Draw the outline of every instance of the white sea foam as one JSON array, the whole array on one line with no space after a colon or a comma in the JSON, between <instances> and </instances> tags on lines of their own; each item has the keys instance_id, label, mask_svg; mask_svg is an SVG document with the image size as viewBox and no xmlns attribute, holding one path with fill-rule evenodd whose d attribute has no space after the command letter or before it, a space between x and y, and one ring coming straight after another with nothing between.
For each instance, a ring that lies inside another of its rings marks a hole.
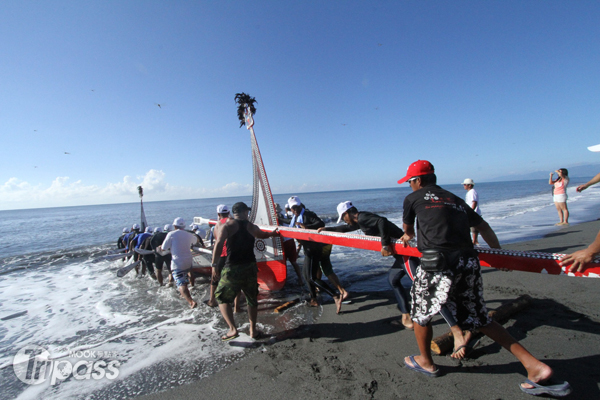
<instances>
[{"instance_id":1,"label":"white sea foam","mask_svg":"<svg viewBox=\"0 0 600 400\"><path fill-rule=\"evenodd\" d=\"M94 393L100 390L108 391L104 398L124 397L148 392L147 383L143 381L144 370L152 371L154 389L171 387L199 378L223 367L228 359L244 352L245 348L222 343L218 338L227 329L217 309L203 306L191 311L174 287L159 287L150 278L137 279L134 271L120 280L115 276L119 263L102 262L96 263L83 262L54 267L25 274L11 274L5 279L0 280L0 303L4 305L3 316L27 310L27 315L2 321L0 342L0 369L2 380L11 373L12 356L21 348L33 343L45 348L50 352L52 360L70 360L73 364L79 360L69 357L74 352L92 350L113 355L105 361L119 360L119 377L115 380L82 380L68 379L53 386L48 382L18 391L18 399L46 398L51 399L79 398L84 393ZM305 321L291 314L281 320L287 330ZM207 285L196 286L191 292L198 302L207 292ZM244 314L236 316L241 329L247 329ZM274 327L262 323L259 327L268 333ZM259 304L270 305L269 301Z\"/></svg>"}]
</instances>

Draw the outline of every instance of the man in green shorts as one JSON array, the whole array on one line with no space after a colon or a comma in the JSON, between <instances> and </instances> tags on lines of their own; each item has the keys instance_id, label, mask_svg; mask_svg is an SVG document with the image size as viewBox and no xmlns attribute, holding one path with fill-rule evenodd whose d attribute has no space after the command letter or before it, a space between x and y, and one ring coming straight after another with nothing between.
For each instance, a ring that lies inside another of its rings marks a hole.
<instances>
[{"instance_id":1,"label":"man in green shorts","mask_svg":"<svg viewBox=\"0 0 600 400\"><path fill-rule=\"evenodd\" d=\"M232 305L239 291L243 291L246 297L250 324L250 336L255 339L261 335L256 330L258 285L257 276L257 266L254 251L255 238L263 239L279 235L277 228L271 232L264 232L248 220L248 213L250 209L244 202L237 202L232 208L233 219L230 219L220 227L219 234L213 250L212 264L214 277L220 278L215 294L222 315L229 328L227 334L221 337L222 341L229 341L239 336L234 320ZM227 257L224 268L219 272L217 268L226 241Z\"/></svg>"}]
</instances>

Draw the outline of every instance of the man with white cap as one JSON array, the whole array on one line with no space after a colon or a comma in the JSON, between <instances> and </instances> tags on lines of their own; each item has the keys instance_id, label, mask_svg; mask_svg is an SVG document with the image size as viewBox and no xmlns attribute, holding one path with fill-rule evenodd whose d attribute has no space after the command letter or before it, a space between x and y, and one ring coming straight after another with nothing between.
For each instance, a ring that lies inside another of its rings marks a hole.
<instances>
[{"instance_id":1,"label":"man with white cap","mask_svg":"<svg viewBox=\"0 0 600 400\"><path fill-rule=\"evenodd\" d=\"M145 233L141 231L140 225L136 224L134 224L132 228L132 230L130 234L127 238L128 242L127 246L128 252L132 253L132 258L133 260L137 260L139 255L135 253L135 249L139 235ZM136 267L136 275L138 272L138 267Z\"/></svg>"},{"instance_id":2,"label":"man with white cap","mask_svg":"<svg viewBox=\"0 0 600 400\"><path fill-rule=\"evenodd\" d=\"M388 274L388 281L394 292L402 318L399 324L410 330L414 330L414 324L411 319L410 312L411 307L410 292L401 283L402 276L407 275L413 282L420 260L416 257L410 257L394 254L393 240L401 238L404 234L401 228L391 222L386 218L370 212L358 211L350 200L339 204L337 208L339 217L338 222L344 221L347 225L323 228L319 228L319 233L323 230L341 232L350 232L360 229L367 235L381 237L382 248L380 253L385 257L391 255L396 259ZM455 350L450 357L457 359L465 358L467 350L467 344L472 337L472 333L463 334L450 310L445 306L441 308L440 313L449 325L453 335L457 337ZM399 321L392 321L392 324L397 325Z\"/></svg>"},{"instance_id":3,"label":"man with white cap","mask_svg":"<svg viewBox=\"0 0 600 400\"><path fill-rule=\"evenodd\" d=\"M216 278L220 278L215 294L221 313L229 328L228 332L221 337L221 341L229 341L239 336L233 316L233 310L231 306L239 292L243 291L246 296L248 313L250 325L250 337L257 340L262 334L256 330L258 285L257 276L258 269L254 252L255 238L263 239L279 235L277 228L271 232L263 232L259 227L248 220L248 213L250 209L243 201L233 204L232 211L234 218L230 218L221 226L213 252L212 267ZM226 262L221 272L216 269L219 264L223 248L226 242L227 252Z\"/></svg>"},{"instance_id":4,"label":"man with white cap","mask_svg":"<svg viewBox=\"0 0 600 400\"><path fill-rule=\"evenodd\" d=\"M381 237L381 242L382 246L381 253L384 257L392 255L396 259L388 275L388 280L393 290L398 303L398 307L402 314L401 325L410 330L413 330L413 323L410 317L410 292L402 286L401 281L402 278L407 272L412 278L413 270L418 263L418 257L414 262L414 268L409 267L409 258L394 254L392 244L392 240L401 238L404 233L398 226L392 223L386 218L370 212L358 211L351 201L346 201L338 204L337 209L339 217L337 223L344 222L347 224L331 227L320 227L317 232L328 231L345 233L361 229L367 235Z\"/></svg>"},{"instance_id":5,"label":"man with white cap","mask_svg":"<svg viewBox=\"0 0 600 400\"><path fill-rule=\"evenodd\" d=\"M165 240L168 233L173 230L173 226L171 224L167 224L163 226L163 230L156 233L151 237L150 242L151 249L155 251L155 267L157 271L157 279L160 286L164 285L163 284L163 275L162 273L163 265L166 265L167 271L170 271L171 265L172 256L170 252L158 252L158 250ZM169 273L169 285L173 282L172 274Z\"/></svg>"},{"instance_id":6,"label":"man with white cap","mask_svg":"<svg viewBox=\"0 0 600 400\"><path fill-rule=\"evenodd\" d=\"M117 242L117 247L118 249L122 249L126 247L125 246L123 242L124 237L130 232L129 228L124 228L123 231L122 235L119 238Z\"/></svg>"},{"instance_id":7,"label":"man with white cap","mask_svg":"<svg viewBox=\"0 0 600 400\"><path fill-rule=\"evenodd\" d=\"M429 161L419 160L408 166L406 175L398 183L408 182L413 192L405 198L403 206L403 229L405 233L401 240L405 245L415 237L415 219L417 219L417 247L423 254L411 292L414 306L411 311L415 334L420 354L404 358L404 363L407 368L431 377L440 375L431 355L431 341L433 334L431 323L432 317L439 312L442 304L451 306L462 329L477 329L508 350L520 361L527 371L527 380L519 386L522 391L529 394L549 394L561 397L571 392L567 382L558 385L542 386L554 374L550 367L537 359L509 334L504 327L491 319L488 315L483 296L483 286L478 255L471 242L469 227L476 226L484 239L492 248L501 248L493 229L459 197L437 186L434 167Z\"/></svg>"},{"instance_id":8,"label":"man with white cap","mask_svg":"<svg viewBox=\"0 0 600 400\"><path fill-rule=\"evenodd\" d=\"M149 225L145 230L145 231L137 235L134 240L134 250L139 249L142 245L144 241L152 235L152 229ZM143 255L136 253L134 256L136 260L140 260L142 265L142 271L140 276L144 276L146 273L147 264ZM137 275L139 272L138 265L135 268ZM150 271L151 265L149 271L153 276L153 269Z\"/></svg>"},{"instance_id":9,"label":"man with white cap","mask_svg":"<svg viewBox=\"0 0 600 400\"><path fill-rule=\"evenodd\" d=\"M341 311L342 302L348 297L348 292L342 287L338 277L334 272L330 259L330 255L332 246L310 241L299 240L303 246L305 255L304 260L303 271L304 279L308 286L311 298L310 302L310 306L318 306L316 291L317 286L322 291L332 297L336 305L336 311L339 315ZM324 222L313 212L307 209L297 196L293 196L288 199L288 202L294 215L290 222L290 227L295 227L305 229L317 229L325 226ZM339 295L325 282L318 277L319 267L323 273L339 290Z\"/></svg>"},{"instance_id":10,"label":"man with white cap","mask_svg":"<svg viewBox=\"0 0 600 400\"><path fill-rule=\"evenodd\" d=\"M282 242L283 252L285 256L286 262L289 261L292 265L296 273L298 279L298 283L301 288L304 284L302 276L302 272L301 268L297 262L298 254L300 247L296 248L295 240L293 238L289 238L283 237ZM288 216L287 210L291 210L288 204L285 204L286 212L278 212L277 219L280 226L289 225L291 221L292 216Z\"/></svg>"},{"instance_id":11,"label":"man with white cap","mask_svg":"<svg viewBox=\"0 0 600 400\"><path fill-rule=\"evenodd\" d=\"M151 227L147 227L143 236L137 238L140 244L135 247L144 250L151 250L150 242L153 235L161 229L157 227L153 229ZM142 271L142 275L145 274L146 268L151 278L155 280L157 279L155 275L153 265L155 261L155 254L149 254L141 255L140 253L139 257L142 261L143 266Z\"/></svg>"},{"instance_id":12,"label":"man with white cap","mask_svg":"<svg viewBox=\"0 0 600 400\"><path fill-rule=\"evenodd\" d=\"M287 202L284 207L284 212L287 218L289 218L293 217L293 213L292 213L290 205Z\"/></svg>"},{"instance_id":13,"label":"man with white cap","mask_svg":"<svg viewBox=\"0 0 600 400\"><path fill-rule=\"evenodd\" d=\"M168 233L163 243L158 248L159 251L170 250L172 255L171 268L171 272L178 288L181 294L189 304L191 308L195 308L197 304L192 298L187 286L190 283L188 274L192 268L193 258L191 252L191 247L199 242L196 235L185 230L186 225L184 219L179 217L174 220L173 225L175 230Z\"/></svg>"},{"instance_id":14,"label":"man with white cap","mask_svg":"<svg viewBox=\"0 0 600 400\"><path fill-rule=\"evenodd\" d=\"M140 230L140 227L137 223L132 225L132 227L131 231L124 236L123 241L124 246L127 250L127 252L132 252L133 250L131 245L130 245L134 238L136 237Z\"/></svg>"},{"instance_id":15,"label":"man with white cap","mask_svg":"<svg viewBox=\"0 0 600 400\"><path fill-rule=\"evenodd\" d=\"M479 197L477 192L475 191L474 186L475 184L473 180L467 177L462 183L464 188L467 192L465 197L465 201L478 215L482 215L479 205ZM472 240L474 245L479 245L478 241L478 237L479 233L475 227L471 227Z\"/></svg>"}]
</instances>

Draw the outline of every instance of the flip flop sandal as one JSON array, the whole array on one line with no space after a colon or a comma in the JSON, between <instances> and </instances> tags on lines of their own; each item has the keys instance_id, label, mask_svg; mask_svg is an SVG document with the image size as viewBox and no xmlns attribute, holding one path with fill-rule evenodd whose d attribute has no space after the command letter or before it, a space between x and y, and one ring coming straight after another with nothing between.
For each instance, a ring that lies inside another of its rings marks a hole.
<instances>
[{"instance_id":1,"label":"flip flop sandal","mask_svg":"<svg viewBox=\"0 0 600 400\"><path fill-rule=\"evenodd\" d=\"M429 377L438 377L439 375L439 369L435 369L433 372L426 370L417 363L415 359L414 360L415 355L409 357L410 360L413 365L408 364L405 360L404 362L405 366L410 369L417 372L421 373Z\"/></svg>"},{"instance_id":2,"label":"flip flop sandal","mask_svg":"<svg viewBox=\"0 0 600 400\"><path fill-rule=\"evenodd\" d=\"M571 388L568 382L564 382L560 384L552 385L545 386L531 381L528 379L523 382L534 387L530 388L524 388L520 383L520 388L524 393L536 396L542 394L547 394L556 397L563 397L569 395L571 392Z\"/></svg>"},{"instance_id":3,"label":"flip flop sandal","mask_svg":"<svg viewBox=\"0 0 600 400\"><path fill-rule=\"evenodd\" d=\"M221 337L222 342L227 342L239 337L239 334L235 334L231 336L227 336L227 335Z\"/></svg>"},{"instance_id":4,"label":"flip flop sandal","mask_svg":"<svg viewBox=\"0 0 600 400\"><path fill-rule=\"evenodd\" d=\"M459 346L458 348L454 349L451 355L453 355L459 351L464 348L466 348L465 354L464 354L463 358L460 359L452 357L453 358L457 360L463 360L468 358L468 357L473 351L479 345L481 338L473 338L465 345Z\"/></svg>"}]
</instances>

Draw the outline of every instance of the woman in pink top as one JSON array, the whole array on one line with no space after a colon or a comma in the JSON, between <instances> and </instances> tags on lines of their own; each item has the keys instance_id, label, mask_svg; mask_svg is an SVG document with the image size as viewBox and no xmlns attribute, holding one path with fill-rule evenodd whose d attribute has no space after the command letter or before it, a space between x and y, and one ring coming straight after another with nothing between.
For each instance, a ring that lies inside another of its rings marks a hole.
<instances>
[{"instance_id":1,"label":"woman in pink top","mask_svg":"<svg viewBox=\"0 0 600 400\"><path fill-rule=\"evenodd\" d=\"M553 199L557 210L559 215L559 222L555 225L568 225L569 212L567 206L567 194L566 190L569 182L568 174L568 170L564 168L554 171L558 174L558 178L555 180L552 178L554 173L550 173L549 184L554 185L553 192Z\"/></svg>"}]
</instances>

